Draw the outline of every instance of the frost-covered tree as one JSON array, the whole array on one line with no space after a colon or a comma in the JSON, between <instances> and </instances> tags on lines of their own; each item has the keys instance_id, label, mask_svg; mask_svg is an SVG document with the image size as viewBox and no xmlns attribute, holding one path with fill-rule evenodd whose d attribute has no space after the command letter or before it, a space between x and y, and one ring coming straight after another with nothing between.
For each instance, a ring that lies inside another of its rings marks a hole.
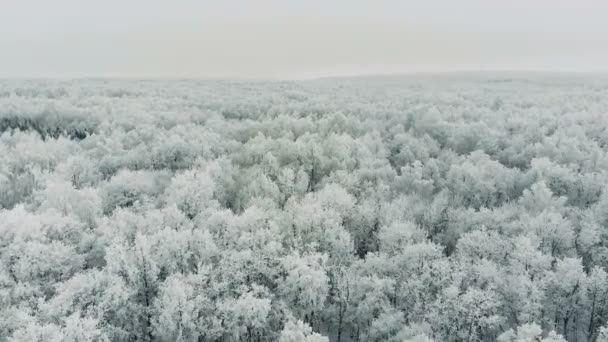
<instances>
[{"instance_id":1,"label":"frost-covered tree","mask_svg":"<svg viewBox=\"0 0 608 342\"><path fill-rule=\"evenodd\" d=\"M0 341L150 341L243 342L481 341L608 342L608 141L606 80L588 75L575 80L522 75L506 78L480 76L472 78L378 78L295 81L95 80L0 80Z\"/></svg>"}]
</instances>

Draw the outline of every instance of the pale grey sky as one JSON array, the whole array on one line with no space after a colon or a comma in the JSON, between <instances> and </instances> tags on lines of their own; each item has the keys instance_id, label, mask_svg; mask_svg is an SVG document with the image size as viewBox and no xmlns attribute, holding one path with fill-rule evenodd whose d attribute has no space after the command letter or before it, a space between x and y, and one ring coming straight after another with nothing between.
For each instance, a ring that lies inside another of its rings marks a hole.
<instances>
[{"instance_id":1,"label":"pale grey sky","mask_svg":"<svg viewBox=\"0 0 608 342\"><path fill-rule=\"evenodd\" d=\"M275 0L219 0L215 1L195 0L158 1L152 0L0 0L0 77L113 77L300 78L378 73L473 70L608 71L608 0L431 0L409 1L309 0L305 1Z\"/></svg>"}]
</instances>

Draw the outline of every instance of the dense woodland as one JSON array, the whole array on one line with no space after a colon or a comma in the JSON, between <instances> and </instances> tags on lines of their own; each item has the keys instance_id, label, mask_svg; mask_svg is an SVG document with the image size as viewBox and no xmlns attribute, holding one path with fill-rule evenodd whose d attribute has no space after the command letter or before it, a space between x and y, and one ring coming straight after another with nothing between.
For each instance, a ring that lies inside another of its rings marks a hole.
<instances>
[{"instance_id":1,"label":"dense woodland","mask_svg":"<svg viewBox=\"0 0 608 342\"><path fill-rule=\"evenodd\" d=\"M0 341L188 341L205 342L494 341L507 342L608 341L608 78L567 75L498 76L464 75L295 81L7 80L0 83Z\"/></svg>"}]
</instances>

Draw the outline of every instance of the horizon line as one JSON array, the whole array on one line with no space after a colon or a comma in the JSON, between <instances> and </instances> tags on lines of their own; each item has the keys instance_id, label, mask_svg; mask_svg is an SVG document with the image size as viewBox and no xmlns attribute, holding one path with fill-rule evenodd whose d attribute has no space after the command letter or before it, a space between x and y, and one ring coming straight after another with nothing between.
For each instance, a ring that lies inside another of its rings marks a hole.
<instances>
[{"instance_id":1,"label":"horizon line","mask_svg":"<svg viewBox=\"0 0 608 342\"><path fill-rule=\"evenodd\" d=\"M419 70L388 72L382 72L342 73L310 76L260 77L251 77L245 76L241 77L229 76L207 76L161 75L79 75L75 76L71 75L13 76L0 76L0 80L116 80L171 80L175 81L179 80L186 81L243 81L309 81L329 79L370 78L413 76L462 76L505 75L510 74L515 76L534 75L558 76L561 75L568 76L572 75L589 76L608 76L608 70L591 70L527 69L463 69L445 70L439 69L435 70L429 69L427 70Z\"/></svg>"}]
</instances>

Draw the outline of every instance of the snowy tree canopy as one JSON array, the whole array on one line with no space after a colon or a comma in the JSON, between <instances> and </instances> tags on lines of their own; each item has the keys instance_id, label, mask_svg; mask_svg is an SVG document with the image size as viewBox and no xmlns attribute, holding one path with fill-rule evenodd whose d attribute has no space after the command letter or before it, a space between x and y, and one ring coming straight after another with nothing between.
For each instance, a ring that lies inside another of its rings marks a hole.
<instances>
[{"instance_id":1,"label":"snowy tree canopy","mask_svg":"<svg viewBox=\"0 0 608 342\"><path fill-rule=\"evenodd\" d=\"M5 80L0 82L0 341L188 341L199 342L498 341L608 341L608 80L597 76L537 76L508 78L484 76L335 79L301 81Z\"/></svg>"}]
</instances>

